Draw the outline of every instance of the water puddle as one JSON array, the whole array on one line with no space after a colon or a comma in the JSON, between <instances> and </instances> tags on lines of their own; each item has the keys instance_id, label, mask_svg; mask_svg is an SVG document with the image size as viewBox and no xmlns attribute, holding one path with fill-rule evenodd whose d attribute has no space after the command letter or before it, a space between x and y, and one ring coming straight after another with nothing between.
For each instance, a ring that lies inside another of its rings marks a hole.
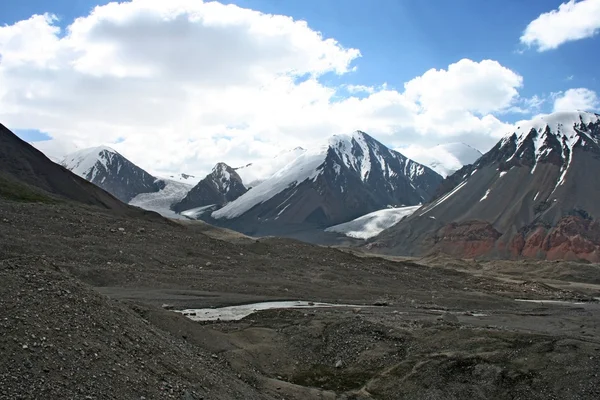
<instances>
[{"instance_id":1,"label":"water puddle","mask_svg":"<svg viewBox=\"0 0 600 400\"><path fill-rule=\"evenodd\" d=\"M569 305L583 305L587 303L582 302L571 301L559 300L543 300L521 299L515 299L515 301L521 302L525 302L541 304L548 304Z\"/></svg>"},{"instance_id":2,"label":"water puddle","mask_svg":"<svg viewBox=\"0 0 600 400\"><path fill-rule=\"evenodd\" d=\"M301 301L277 301L275 302L266 302L217 308L191 309L179 310L175 311L181 313L185 316L194 321L236 321L248 316L258 311L274 309L287 309L326 308L352 307L359 308L370 307L362 305L336 304Z\"/></svg>"}]
</instances>

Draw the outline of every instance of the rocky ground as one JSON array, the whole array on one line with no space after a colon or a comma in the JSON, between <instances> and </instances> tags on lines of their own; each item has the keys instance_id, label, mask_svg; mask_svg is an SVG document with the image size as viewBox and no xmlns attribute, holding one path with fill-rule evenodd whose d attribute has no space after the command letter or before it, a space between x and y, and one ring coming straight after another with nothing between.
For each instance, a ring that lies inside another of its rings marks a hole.
<instances>
[{"instance_id":1,"label":"rocky ground","mask_svg":"<svg viewBox=\"0 0 600 400\"><path fill-rule=\"evenodd\" d=\"M312 246L287 239L254 239L196 222L179 223L153 218L115 216L108 211L61 202L24 203L0 199L0 368L0 399L237 399L490 399L587 399L600 397L600 305L592 299L600 295L597 264L452 261L438 258L405 260L375 257L334 248ZM237 322L193 322L165 308L193 308L212 307L277 299L287 299L357 304L349 308L297 310L274 310L257 313ZM562 300L561 304L520 302L515 299Z\"/></svg>"}]
</instances>

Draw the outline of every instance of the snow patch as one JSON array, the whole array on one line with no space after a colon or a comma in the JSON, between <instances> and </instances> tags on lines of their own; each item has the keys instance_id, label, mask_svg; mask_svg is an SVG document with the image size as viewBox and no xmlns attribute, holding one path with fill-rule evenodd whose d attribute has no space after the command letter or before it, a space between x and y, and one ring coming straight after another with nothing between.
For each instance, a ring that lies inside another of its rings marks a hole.
<instances>
[{"instance_id":1,"label":"snow patch","mask_svg":"<svg viewBox=\"0 0 600 400\"><path fill-rule=\"evenodd\" d=\"M367 239L376 236L381 232L398 223L401 219L414 213L421 205L416 206L395 208L389 208L373 212L360 217L354 220L327 228L324 232L331 232L344 234L346 236L359 239Z\"/></svg>"},{"instance_id":2,"label":"snow patch","mask_svg":"<svg viewBox=\"0 0 600 400\"><path fill-rule=\"evenodd\" d=\"M482 201L487 199L491 191L491 189L488 189L485 194L480 200L481 203Z\"/></svg>"},{"instance_id":3,"label":"snow patch","mask_svg":"<svg viewBox=\"0 0 600 400\"><path fill-rule=\"evenodd\" d=\"M181 212L180 214L186 217L194 219L198 219L201 215L205 214L206 212L213 211L216 206L216 205L212 204L214 205L210 205L199 207L194 208Z\"/></svg>"}]
</instances>

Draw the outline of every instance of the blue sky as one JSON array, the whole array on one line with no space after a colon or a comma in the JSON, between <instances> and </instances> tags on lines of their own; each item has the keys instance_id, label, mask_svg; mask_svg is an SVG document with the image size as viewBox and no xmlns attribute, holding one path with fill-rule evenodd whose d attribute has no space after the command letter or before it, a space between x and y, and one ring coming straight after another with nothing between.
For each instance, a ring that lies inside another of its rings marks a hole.
<instances>
[{"instance_id":1,"label":"blue sky","mask_svg":"<svg viewBox=\"0 0 600 400\"><path fill-rule=\"evenodd\" d=\"M336 39L344 49L359 49L362 56L351 61L352 72L342 73L333 70L316 73L318 83L324 88L336 88L336 94L329 101L353 97L364 99L379 91L383 83L400 94L404 91L404 84L432 69L445 70L463 58L478 63L487 58L523 77L522 85L511 84L519 93L513 99L516 108L500 107L488 112L503 123L513 123L539 113L552 112L556 107L554 99L570 89L585 88L588 94L600 93L597 69L600 59L600 35L595 34L594 15L590 15L592 33L577 38L578 31L549 50L539 51L539 47L524 45L520 39L528 25L545 13L559 9L563 0L452 0L372 0L224 0L223 3L271 14L283 15L308 22L309 29L321 32L323 37ZM32 141L62 138L81 142L78 146L97 143L103 139L133 149L132 141L127 135L135 126L120 126L109 136L74 134L84 122L67 127L59 123L48 123L48 110L39 110L46 117L27 120L0 114L0 118L8 118L10 126L24 139ZM87 17L95 6L104 5L109 1L69 0L19 0L0 4L0 24L8 27L35 14L52 13L60 19L53 23L64 29L78 17ZM490 126L499 124L484 121L488 111L473 110L472 106L464 113L480 120L480 125L489 128L484 139L475 137L476 126L469 127L464 135L447 139L464 141L483 150L497 139ZM255 132L254 118L247 120L237 116L221 124L229 129L248 127L257 142L280 143L273 137L266 139ZM446 140L443 132L421 134L419 145L428 145ZM395 129L405 132L397 121L390 125L374 124L373 131L386 136ZM226 138L231 144L236 141L236 134L228 131L213 135L213 143ZM361 93L344 92L344 85L363 85L372 89ZM399 133L386 141L399 147L410 135ZM543 101L540 107L527 109L526 100L535 96ZM297 85L316 74L311 69L305 74L294 78ZM598 0L572 1L571 6L584 2L598 4ZM277 126L282 135L291 135L283 127ZM585 104L597 105L597 96ZM299 143L289 139L290 146ZM187 138L186 143L198 140Z\"/></svg>"}]
</instances>

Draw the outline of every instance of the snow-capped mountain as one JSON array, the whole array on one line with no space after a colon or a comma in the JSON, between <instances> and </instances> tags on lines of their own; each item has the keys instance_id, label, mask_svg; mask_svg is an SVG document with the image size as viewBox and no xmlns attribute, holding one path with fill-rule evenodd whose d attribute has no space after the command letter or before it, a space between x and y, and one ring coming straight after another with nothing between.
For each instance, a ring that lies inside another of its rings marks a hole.
<instances>
[{"instance_id":1,"label":"snow-capped mountain","mask_svg":"<svg viewBox=\"0 0 600 400\"><path fill-rule=\"evenodd\" d=\"M268 225L280 226L308 224L325 227L348 221L368 213L389 206L415 205L429 200L442 180L441 176L429 168L417 163L390 149L365 133L358 131L350 135L336 135L330 138L325 146L314 150L307 150L286 166L236 200L211 214L217 223L225 224L248 233L256 233L256 229Z\"/></svg>"},{"instance_id":2,"label":"snow-capped mountain","mask_svg":"<svg viewBox=\"0 0 600 400\"><path fill-rule=\"evenodd\" d=\"M584 112L558 112L518 123L516 129L501 140L474 164L463 167L444 181L436 199L399 224L381 234L373 245L395 253L419 253L432 248L462 256L491 255L560 258L584 258L600 261L600 223L596 222L600 215L600 131L600 115Z\"/></svg>"},{"instance_id":3,"label":"snow-capped mountain","mask_svg":"<svg viewBox=\"0 0 600 400\"><path fill-rule=\"evenodd\" d=\"M464 166L476 162L483 154L478 150L464 143L457 142L455 143L442 144L434 147L425 149L409 147L404 150L404 154L410 158L420 163L428 166L444 177L452 174Z\"/></svg>"},{"instance_id":4,"label":"snow-capped mountain","mask_svg":"<svg viewBox=\"0 0 600 400\"><path fill-rule=\"evenodd\" d=\"M248 188L254 187L270 177L279 170L307 151L301 147L297 147L291 150L284 151L274 157L268 162L252 163L239 167L235 168L245 186Z\"/></svg>"},{"instance_id":5,"label":"snow-capped mountain","mask_svg":"<svg viewBox=\"0 0 600 400\"><path fill-rule=\"evenodd\" d=\"M240 177L234 169L224 163L218 163L209 174L190 190L183 199L172 206L172 210L176 212L182 212L188 210L211 205L219 207L236 199L247 191Z\"/></svg>"},{"instance_id":6,"label":"snow-capped mountain","mask_svg":"<svg viewBox=\"0 0 600 400\"><path fill-rule=\"evenodd\" d=\"M165 183L134 164L117 152L109 147L102 146L77 151L66 156L60 164L78 175L104 189L122 201L127 203L140 193L150 193L157 192L165 187Z\"/></svg>"}]
</instances>

